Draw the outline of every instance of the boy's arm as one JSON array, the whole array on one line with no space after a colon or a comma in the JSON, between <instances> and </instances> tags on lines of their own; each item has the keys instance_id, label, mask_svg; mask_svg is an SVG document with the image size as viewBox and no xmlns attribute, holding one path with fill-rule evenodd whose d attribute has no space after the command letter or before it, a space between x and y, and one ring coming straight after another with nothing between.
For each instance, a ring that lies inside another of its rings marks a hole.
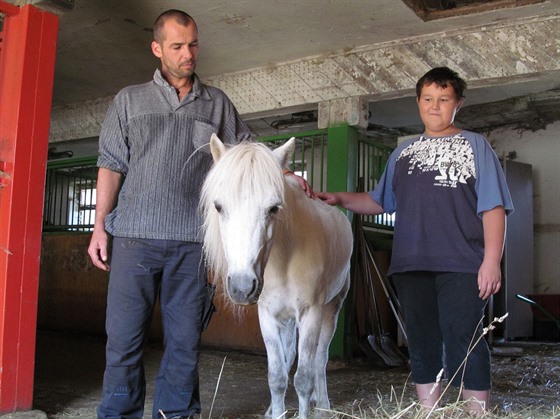
<instances>
[{"instance_id":1,"label":"boy's arm","mask_svg":"<svg viewBox=\"0 0 560 419\"><path fill-rule=\"evenodd\" d=\"M486 299L490 296L497 293L501 287L501 270L500 263L503 252L506 224L505 210L501 205L490 210L484 212L482 217L484 234L484 258L478 273L478 278L479 298Z\"/></svg>"},{"instance_id":2,"label":"boy's arm","mask_svg":"<svg viewBox=\"0 0 560 419\"><path fill-rule=\"evenodd\" d=\"M337 192L333 193L316 193L317 197L330 205L337 205L349 210L357 214L371 215L382 214L384 211L382 207L376 202L375 202L367 192Z\"/></svg>"}]
</instances>

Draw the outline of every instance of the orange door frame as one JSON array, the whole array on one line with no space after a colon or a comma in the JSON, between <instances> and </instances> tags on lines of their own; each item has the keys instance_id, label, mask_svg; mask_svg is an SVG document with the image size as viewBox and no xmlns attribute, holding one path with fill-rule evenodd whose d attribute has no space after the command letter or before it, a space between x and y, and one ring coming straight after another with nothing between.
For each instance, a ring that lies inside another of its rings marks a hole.
<instances>
[{"instance_id":1,"label":"orange door frame","mask_svg":"<svg viewBox=\"0 0 560 419\"><path fill-rule=\"evenodd\" d=\"M58 16L29 5L18 7L0 0L0 13L5 14L0 51L0 413L31 410L33 397L39 271L44 189L58 25Z\"/></svg>"}]
</instances>

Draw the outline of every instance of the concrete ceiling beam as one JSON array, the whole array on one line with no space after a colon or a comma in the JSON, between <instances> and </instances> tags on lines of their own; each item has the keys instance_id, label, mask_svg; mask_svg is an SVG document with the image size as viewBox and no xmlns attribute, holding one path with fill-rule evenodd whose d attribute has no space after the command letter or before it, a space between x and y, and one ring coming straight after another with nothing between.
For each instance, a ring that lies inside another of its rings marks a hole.
<instances>
[{"instance_id":1,"label":"concrete ceiling beam","mask_svg":"<svg viewBox=\"0 0 560 419\"><path fill-rule=\"evenodd\" d=\"M252 119L268 115L285 113L286 109L317 109L319 103L358 97L363 101L375 101L412 96L417 79L431 68L445 65L459 72L467 81L470 89L519 83L552 74L560 74L560 57L558 53L560 34L560 17L556 14L517 20L406 39L354 49L343 54L307 58L274 66L211 78L204 81L225 91L245 118ZM50 142L96 137L112 97L53 109Z\"/></svg>"}]
</instances>

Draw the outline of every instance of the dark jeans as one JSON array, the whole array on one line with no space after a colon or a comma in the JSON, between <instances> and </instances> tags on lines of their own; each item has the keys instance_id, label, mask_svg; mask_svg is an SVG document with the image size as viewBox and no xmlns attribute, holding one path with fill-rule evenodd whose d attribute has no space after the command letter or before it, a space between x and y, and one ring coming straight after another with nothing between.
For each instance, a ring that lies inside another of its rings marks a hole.
<instances>
[{"instance_id":1,"label":"dark jeans","mask_svg":"<svg viewBox=\"0 0 560 419\"><path fill-rule=\"evenodd\" d=\"M176 241L120 238L115 237L113 244L107 306L106 329L108 339L106 350L106 368L104 376L102 401L98 409L98 418L134 418L141 419L143 415L146 387L142 357L156 299L159 293L164 337L164 352L156 384L153 407L153 418L161 417L158 412L162 410L167 417L192 415L200 412L198 365L203 308L205 303L207 278L201 258L202 254L201 244Z\"/></svg>"},{"instance_id":2,"label":"dark jeans","mask_svg":"<svg viewBox=\"0 0 560 419\"><path fill-rule=\"evenodd\" d=\"M465 389L478 391L489 390L491 386L490 367L490 352L486 341L483 337L469 355L465 367L460 367L469 349L482 333L482 319L486 302L478 297L477 274L440 272L409 272L394 274L392 278L397 289L399 300L403 310L408 342L413 381L418 384L434 383L445 362L449 380L458 371L452 381L453 385L458 387L463 381Z\"/></svg>"}]
</instances>

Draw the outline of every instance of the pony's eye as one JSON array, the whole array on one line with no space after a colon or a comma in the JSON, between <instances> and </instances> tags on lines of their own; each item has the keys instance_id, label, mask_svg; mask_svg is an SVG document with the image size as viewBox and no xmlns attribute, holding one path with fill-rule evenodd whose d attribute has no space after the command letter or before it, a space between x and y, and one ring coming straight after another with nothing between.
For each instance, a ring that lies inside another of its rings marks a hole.
<instances>
[{"instance_id":1,"label":"pony's eye","mask_svg":"<svg viewBox=\"0 0 560 419\"><path fill-rule=\"evenodd\" d=\"M214 205L217 212L220 213L222 212L222 205L218 203L215 203Z\"/></svg>"},{"instance_id":2,"label":"pony's eye","mask_svg":"<svg viewBox=\"0 0 560 419\"><path fill-rule=\"evenodd\" d=\"M275 205L269 208L269 215L273 215L277 213L278 213L278 212L280 208L278 205Z\"/></svg>"}]
</instances>

